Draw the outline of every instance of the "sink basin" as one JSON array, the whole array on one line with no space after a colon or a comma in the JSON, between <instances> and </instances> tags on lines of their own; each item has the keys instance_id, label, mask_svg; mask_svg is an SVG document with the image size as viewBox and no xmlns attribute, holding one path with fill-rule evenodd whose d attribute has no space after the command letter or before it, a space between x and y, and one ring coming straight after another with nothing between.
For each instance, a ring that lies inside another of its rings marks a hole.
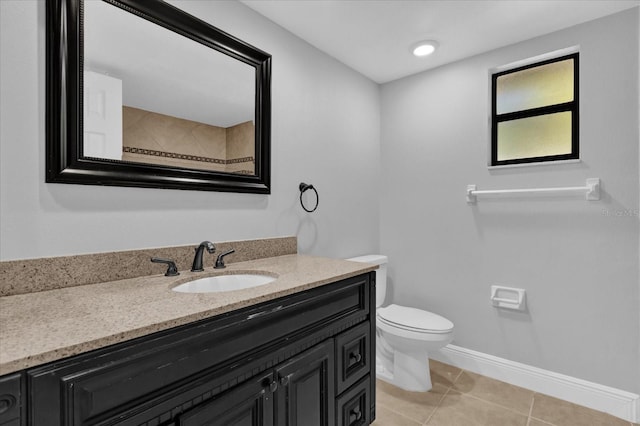
<instances>
[{"instance_id":1,"label":"sink basin","mask_svg":"<svg viewBox=\"0 0 640 426\"><path fill-rule=\"evenodd\" d=\"M202 293L223 292L251 288L261 286L273 282L276 278L268 275L260 274L229 274L197 279L184 283L172 288L173 291L184 293Z\"/></svg>"}]
</instances>

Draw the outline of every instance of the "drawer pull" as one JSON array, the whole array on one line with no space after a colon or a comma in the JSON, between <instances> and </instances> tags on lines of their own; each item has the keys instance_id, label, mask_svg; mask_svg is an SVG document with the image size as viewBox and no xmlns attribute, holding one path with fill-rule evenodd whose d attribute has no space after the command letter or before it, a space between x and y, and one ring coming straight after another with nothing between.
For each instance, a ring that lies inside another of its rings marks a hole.
<instances>
[{"instance_id":1,"label":"drawer pull","mask_svg":"<svg viewBox=\"0 0 640 426\"><path fill-rule=\"evenodd\" d=\"M349 354L349 358L350 360L354 360L355 363L359 363L362 359L362 354L353 352Z\"/></svg>"},{"instance_id":2,"label":"drawer pull","mask_svg":"<svg viewBox=\"0 0 640 426\"><path fill-rule=\"evenodd\" d=\"M287 376L285 376L280 379L280 384L283 386L287 386L289 382L289 377Z\"/></svg>"},{"instance_id":3,"label":"drawer pull","mask_svg":"<svg viewBox=\"0 0 640 426\"><path fill-rule=\"evenodd\" d=\"M275 380L270 383L269 388L270 392L275 392L278 388L278 384Z\"/></svg>"}]
</instances>

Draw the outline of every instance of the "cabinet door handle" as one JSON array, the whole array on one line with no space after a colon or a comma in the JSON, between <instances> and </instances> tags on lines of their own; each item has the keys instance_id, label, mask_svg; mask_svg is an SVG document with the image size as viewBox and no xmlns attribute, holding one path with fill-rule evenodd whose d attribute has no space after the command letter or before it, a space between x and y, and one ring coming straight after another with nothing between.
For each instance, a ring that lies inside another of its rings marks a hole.
<instances>
[{"instance_id":1,"label":"cabinet door handle","mask_svg":"<svg viewBox=\"0 0 640 426\"><path fill-rule=\"evenodd\" d=\"M289 381L289 377L288 376L284 376L280 379L280 383L283 387L284 386L288 385Z\"/></svg>"},{"instance_id":2,"label":"cabinet door handle","mask_svg":"<svg viewBox=\"0 0 640 426\"><path fill-rule=\"evenodd\" d=\"M349 424L351 424L358 421L362 419L362 413L360 409L360 407L354 407L349 413Z\"/></svg>"},{"instance_id":3,"label":"cabinet door handle","mask_svg":"<svg viewBox=\"0 0 640 426\"><path fill-rule=\"evenodd\" d=\"M264 389L269 391L273 393L274 392L278 389L278 384L276 380L271 380L270 378L266 378L262 381L262 385Z\"/></svg>"},{"instance_id":4,"label":"cabinet door handle","mask_svg":"<svg viewBox=\"0 0 640 426\"><path fill-rule=\"evenodd\" d=\"M362 355L359 353L352 352L351 354L350 352L349 358L350 360L354 360L355 363L359 363L362 359Z\"/></svg>"},{"instance_id":5,"label":"cabinet door handle","mask_svg":"<svg viewBox=\"0 0 640 426\"><path fill-rule=\"evenodd\" d=\"M16 399L14 396L7 394L0 396L0 414L3 414L9 411L16 403Z\"/></svg>"}]
</instances>

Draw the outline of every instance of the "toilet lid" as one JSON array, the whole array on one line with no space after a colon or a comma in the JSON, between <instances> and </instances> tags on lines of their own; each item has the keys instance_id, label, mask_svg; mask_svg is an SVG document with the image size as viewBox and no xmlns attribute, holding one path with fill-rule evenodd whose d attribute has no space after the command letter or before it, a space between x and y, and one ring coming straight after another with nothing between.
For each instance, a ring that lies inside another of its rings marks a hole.
<instances>
[{"instance_id":1,"label":"toilet lid","mask_svg":"<svg viewBox=\"0 0 640 426\"><path fill-rule=\"evenodd\" d=\"M433 333L447 333L453 330L454 324L446 318L424 310L392 304L388 306L377 310L377 315L379 319L392 326L413 331Z\"/></svg>"}]
</instances>

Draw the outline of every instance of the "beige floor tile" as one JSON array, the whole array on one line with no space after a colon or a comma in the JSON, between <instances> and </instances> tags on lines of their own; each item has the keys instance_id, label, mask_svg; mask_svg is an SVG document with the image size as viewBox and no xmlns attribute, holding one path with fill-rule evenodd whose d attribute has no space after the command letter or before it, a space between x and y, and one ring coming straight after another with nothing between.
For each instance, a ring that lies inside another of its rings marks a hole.
<instances>
[{"instance_id":1,"label":"beige floor tile","mask_svg":"<svg viewBox=\"0 0 640 426\"><path fill-rule=\"evenodd\" d=\"M448 387L451 387L456 379L462 371L461 369L432 359L430 359L429 363L431 374L432 383L438 383Z\"/></svg>"},{"instance_id":2,"label":"beige floor tile","mask_svg":"<svg viewBox=\"0 0 640 426\"><path fill-rule=\"evenodd\" d=\"M382 406L376 405L376 419L373 424L376 426L419 426L422 424L392 411Z\"/></svg>"},{"instance_id":3,"label":"beige floor tile","mask_svg":"<svg viewBox=\"0 0 640 426\"><path fill-rule=\"evenodd\" d=\"M530 418L528 423L527 426L554 426L550 423L548 423L538 419Z\"/></svg>"},{"instance_id":4,"label":"beige floor tile","mask_svg":"<svg viewBox=\"0 0 640 426\"><path fill-rule=\"evenodd\" d=\"M428 392L411 392L403 390L378 379L376 385L376 407L380 406L384 407L420 423L424 423L431 415L442 399L448 388L439 384L434 384L432 390Z\"/></svg>"},{"instance_id":5,"label":"beige floor tile","mask_svg":"<svg viewBox=\"0 0 640 426\"><path fill-rule=\"evenodd\" d=\"M534 418L543 420L557 426L574 426L578 425L599 426L629 426L629 422L607 414L587 408L576 405L565 401L541 394L534 394L534 401L531 416Z\"/></svg>"},{"instance_id":6,"label":"beige floor tile","mask_svg":"<svg viewBox=\"0 0 640 426\"><path fill-rule=\"evenodd\" d=\"M461 394L455 391L451 390L444 398L439 406L426 424L429 426L526 426L528 417L492 403L484 401L468 395Z\"/></svg>"},{"instance_id":7,"label":"beige floor tile","mask_svg":"<svg viewBox=\"0 0 640 426\"><path fill-rule=\"evenodd\" d=\"M509 408L522 414L528 415L530 410L534 392L523 388L466 371L463 371L457 379L453 387L457 391Z\"/></svg>"}]
</instances>

